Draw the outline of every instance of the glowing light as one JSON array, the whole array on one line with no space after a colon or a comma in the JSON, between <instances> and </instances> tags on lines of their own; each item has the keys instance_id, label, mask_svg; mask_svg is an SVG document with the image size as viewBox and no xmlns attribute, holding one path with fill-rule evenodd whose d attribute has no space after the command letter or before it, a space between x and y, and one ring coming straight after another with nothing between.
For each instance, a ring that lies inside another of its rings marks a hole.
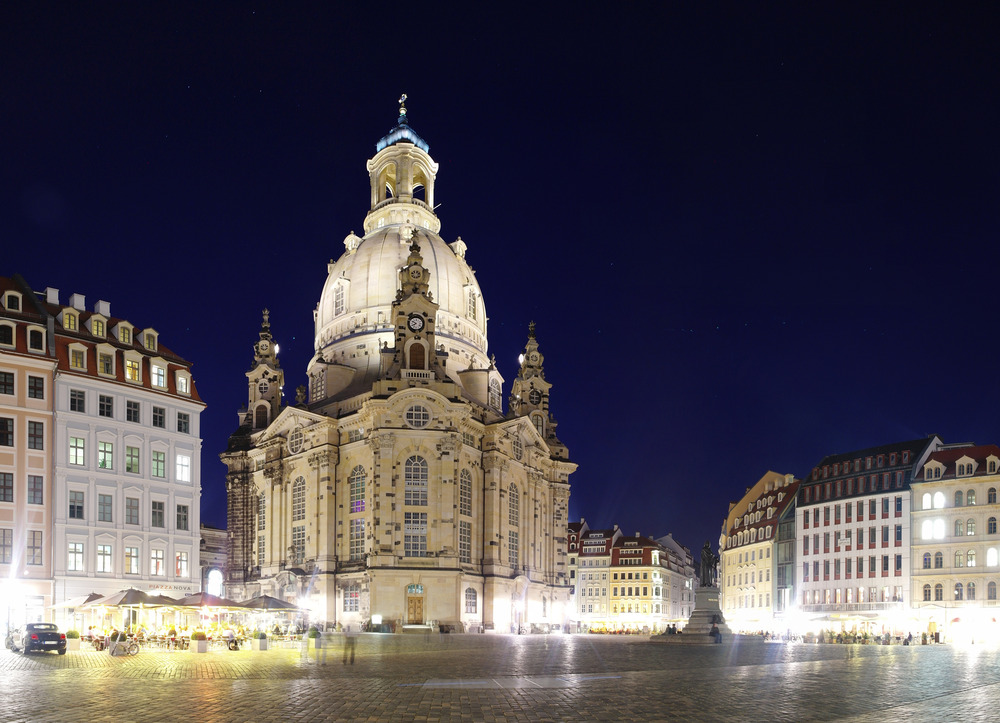
<instances>
[{"instance_id":1,"label":"glowing light","mask_svg":"<svg viewBox=\"0 0 1000 723\"><path fill-rule=\"evenodd\" d=\"M371 617L371 621L373 625L382 625L382 615L378 614L373 614Z\"/></svg>"}]
</instances>

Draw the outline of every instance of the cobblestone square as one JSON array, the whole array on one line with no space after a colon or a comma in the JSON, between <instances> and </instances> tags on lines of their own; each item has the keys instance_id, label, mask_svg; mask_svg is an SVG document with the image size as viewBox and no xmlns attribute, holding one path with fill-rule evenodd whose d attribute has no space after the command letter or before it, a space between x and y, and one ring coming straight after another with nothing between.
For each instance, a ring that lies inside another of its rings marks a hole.
<instances>
[{"instance_id":1,"label":"cobblestone square","mask_svg":"<svg viewBox=\"0 0 1000 723\"><path fill-rule=\"evenodd\" d=\"M265 652L213 650L200 656L186 651L141 651L136 657L114 657L87 649L65 655L0 653L0 678L3 682L0 721L314 721L337 720L390 721L559 721L563 720L768 721L995 721L1000 700L998 651L984 647L818 645L770 643L749 639L719 646L667 646L628 636L361 635L355 665L343 664L341 640L335 639L325 655L294 648L274 648Z\"/></svg>"}]
</instances>

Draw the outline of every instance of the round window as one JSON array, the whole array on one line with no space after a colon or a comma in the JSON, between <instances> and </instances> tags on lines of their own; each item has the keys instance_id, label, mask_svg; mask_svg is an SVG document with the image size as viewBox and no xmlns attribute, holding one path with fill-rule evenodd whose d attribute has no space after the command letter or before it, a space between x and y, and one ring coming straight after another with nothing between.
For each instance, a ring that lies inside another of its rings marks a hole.
<instances>
[{"instance_id":1,"label":"round window","mask_svg":"<svg viewBox=\"0 0 1000 723\"><path fill-rule=\"evenodd\" d=\"M264 395L267 393L269 386L266 380L261 380L258 386L258 390L260 395Z\"/></svg>"},{"instance_id":2,"label":"round window","mask_svg":"<svg viewBox=\"0 0 1000 723\"><path fill-rule=\"evenodd\" d=\"M542 397L541 393L538 390L534 389L529 393L529 401L532 405L536 405L540 404Z\"/></svg>"},{"instance_id":3,"label":"round window","mask_svg":"<svg viewBox=\"0 0 1000 723\"><path fill-rule=\"evenodd\" d=\"M430 414L428 410L421 405L413 405L406 410L405 415L405 420L408 426L417 429L425 428L430 422Z\"/></svg>"},{"instance_id":4,"label":"round window","mask_svg":"<svg viewBox=\"0 0 1000 723\"><path fill-rule=\"evenodd\" d=\"M301 451L303 444L303 434L301 428L296 428L289 437L288 444L288 449L290 453L295 454Z\"/></svg>"}]
</instances>

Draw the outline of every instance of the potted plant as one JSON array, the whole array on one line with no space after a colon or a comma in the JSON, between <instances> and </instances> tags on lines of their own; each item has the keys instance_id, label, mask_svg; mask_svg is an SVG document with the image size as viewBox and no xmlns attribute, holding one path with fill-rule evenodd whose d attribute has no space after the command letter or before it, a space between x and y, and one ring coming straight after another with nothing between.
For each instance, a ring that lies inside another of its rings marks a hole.
<instances>
[{"instance_id":1,"label":"potted plant","mask_svg":"<svg viewBox=\"0 0 1000 723\"><path fill-rule=\"evenodd\" d=\"M206 634L202 631L196 631L191 634L191 639L190 650L194 653L206 653L208 649L208 643Z\"/></svg>"},{"instance_id":2,"label":"potted plant","mask_svg":"<svg viewBox=\"0 0 1000 723\"><path fill-rule=\"evenodd\" d=\"M266 632L262 631L255 631L251 639L251 649L255 651L266 651L268 648L268 641Z\"/></svg>"},{"instance_id":3,"label":"potted plant","mask_svg":"<svg viewBox=\"0 0 1000 723\"><path fill-rule=\"evenodd\" d=\"M321 638L321 633L316 626L310 626L307 632L307 637L308 641L307 645L309 650L314 650L316 646L317 639Z\"/></svg>"},{"instance_id":4,"label":"potted plant","mask_svg":"<svg viewBox=\"0 0 1000 723\"><path fill-rule=\"evenodd\" d=\"M74 629L66 630L65 636L66 638L66 651L78 651L80 648L80 632Z\"/></svg>"}]
</instances>

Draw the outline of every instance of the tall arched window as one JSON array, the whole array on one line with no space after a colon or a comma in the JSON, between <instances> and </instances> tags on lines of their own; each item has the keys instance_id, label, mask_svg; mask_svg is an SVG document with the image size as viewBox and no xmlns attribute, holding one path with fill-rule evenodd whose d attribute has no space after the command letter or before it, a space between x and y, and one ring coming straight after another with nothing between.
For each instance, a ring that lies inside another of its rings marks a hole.
<instances>
[{"instance_id":1,"label":"tall arched window","mask_svg":"<svg viewBox=\"0 0 1000 723\"><path fill-rule=\"evenodd\" d=\"M989 488L988 493L988 504L996 504L997 500L997 493L996 488Z\"/></svg>"},{"instance_id":2,"label":"tall arched window","mask_svg":"<svg viewBox=\"0 0 1000 723\"><path fill-rule=\"evenodd\" d=\"M992 581L988 583L987 590L987 600L997 600L996 591L996 583Z\"/></svg>"},{"instance_id":3,"label":"tall arched window","mask_svg":"<svg viewBox=\"0 0 1000 723\"><path fill-rule=\"evenodd\" d=\"M932 498L930 493L924 493L922 496L922 509L926 510L931 509L932 505Z\"/></svg>"},{"instance_id":4,"label":"tall arched window","mask_svg":"<svg viewBox=\"0 0 1000 723\"><path fill-rule=\"evenodd\" d=\"M967 554L967 567L976 567L976 552L973 550L969 550Z\"/></svg>"},{"instance_id":5,"label":"tall arched window","mask_svg":"<svg viewBox=\"0 0 1000 723\"><path fill-rule=\"evenodd\" d=\"M406 461L404 467L405 491L404 501L406 505L426 506L428 503L427 499L428 487L428 466L426 460L419 456L411 456Z\"/></svg>"},{"instance_id":6,"label":"tall arched window","mask_svg":"<svg viewBox=\"0 0 1000 723\"><path fill-rule=\"evenodd\" d=\"M940 491L934 493L933 502L933 507L936 509L940 509L944 508L945 504L945 499L944 494Z\"/></svg>"},{"instance_id":7,"label":"tall arched window","mask_svg":"<svg viewBox=\"0 0 1000 723\"><path fill-rule=\"evenodd\" d=\"M931 554L928 552L923 555L923 569L931 569Z\"/></svg>"},{"instance_id":8,"label":"tall arched window","mask_svg":"<svg viewBox=\"0 0 1000 723\"><path fill-rule=\"evenodd\" d=\"M470 587L465 589L465 613L477 613L477 595L476 590Z\"/></svg>"},{"instance_id":9,"label":"tall arched window","mask_svg":"<svg viewBox=\"0 0 1000 723\"><path fill-rule=\"evenodd\" d=\"M955 520L954 527L954 536L964 536L965 532L964 523L962 520Z\"/></svg>"},{"instance_id":10,"label":"tall arched window","mask_svg":"<svg viewBox=\"0 0 1000 723\"><path fill-rule=\"evenodd\" d=\"M459 514L467 516L472 516L472 476L468 469L463 469L460 473L459 502Z\"/></svg>"},{"instance_id":11,"label":"tall arched window","mask_svg":"<svg viewBox=\"0 0 1000 723\"><path fill-rule=\"evenodd\" d=\"M509 523L516 528L519 526L519 492L517 486L513 484L511 484L508 491L509 515Z\"/></svg>"},{"instance_id":12,"label":"tall arched window","mask_svg":"<svg viewBox=\"0 0 1000 723\"><path fill-rule=\"evenodd\" d=\"M961 507L963 504L963 494L961 490L956 490L954 497L954 501L955 507Z\"/></svg>"},{"instance_id":13,"label":"tall arched window","mask_svg":"<svg viewBox=\"0 0 1000 723\"><path fill-rule=\"evenodd\" d=\"M353 468L349 477L350 503L350 513L361 512L365 511L365 495L366 473L364 467L358 465Z\"/></svg>"},{"instance_id":14,"label":"tall arched window","mask_svg":"<svg viewBox=\"0 0 1000 723\"><path fill-rule=\"evenodd\" d=\"M489 394L488 405L494 409L500 410L501 406L501 389L500 382L496 379L491 379L489 383Z\"/></svg>"},{"instance_id":15,"label":"tall arched window","mask_svg":"<svg viewBox=\"0 0 1000 723\"><path fill-rule=\"evenodd\" d=\"M935 585L934 594L934 601L943 601L943 586L939 583Z\"/></svg>"},{"instance_id":16,"label":"tall arched window","mask_svg":"<svg viewBox=\"0 0 1000 723\"><path fill-rule=\"evenodd\" d=\"M943 553L939 552L936 552L934 558L934 567L937 569L943 569Z\"/></svg>"},{"instance_id":17,"label":"tall arched window","mask_svg":"<svg viewBox=\"0 0 1000 723\"><path fill-rule=\"evenodd\" d=\"M413 343L409 349L409 360L408 369L421 370L426 369L426 355L424 346L419 343Z\"/></svg>"},{"instance_id":18,"label":"tall arched window","mask_svg":"<svg viewBox=\"0 0 1000 723\"><path fill-rule=\"evenodd\" d=\"M957 568L964 567L965 557L965 553L960 550L955 552L955 557L954 566Z\"/></svg>"},{"instance_id":19,"label":"tall arched window","mask_svg":"<svg viewBox=\"0 0 1000 723\"><path fill-rule=\"evenodd\" d=\"M989 517L988 520L988 530L987 528L988 534L992 535L997 533L997 521L996 517Z\"/></svg>"},{"instance_id":20,"label":"tall arched window","mask_svg":"<svg viewBox=\"0 0 1000 723\"><path fill-rule=\"evenodd\" d=\"M966 534L969 536L974 536L976 527L974 519L969 518L966 523Z\"/></svg>"},{"instance_id":21,"label":"tall arched window","mask_svg":"<svg viewBox=\"0 0 1000 723\"><path fill-rule=\"evenodd\" d=\"M258 525L257 527L258 531L264 531L266 523L266 497L264 493L261 493L258 498Z\"/></svg>"},{"instance_id":22,"label":"tall arched window","mask_svg":"<svg viewBox=\"0 0 1000 723\"><path fill-rule=\"evenodd\" d=\"M966 492L966 504L973 507L976 503L976 495L975 490L971 489Z\"/></svg>"},{"instance_id":23,"label":"tall arched window","mask_svg":"<svg viewBox=\"0 0 1000 723\"><path fill-rule=\"evenodd\" d=\"M976 598L976 588L975 583L969 582L966 587L966 599L973 602Z\"/></svg>"},{"instance_id":24,"label":"tall arched window","mask_svg":"<svg viewBox=\"0 0 1000 723\"><path fill-rule=\"evenodd\" d=\"M987 551L987 561L986 563L988 567L993 567L997 566L998 562L998 552L996 548L989 548Z\"/></svg>"},{"instance_id":25,"label":"tall arched window","mask_svg":"<svg viewBox=\"0 0 1000 723\"><path fill-rule=\"evenodd\" d=\"M268 410L267 405L262 404L255 409L255 415L254 428L263 428L267 426L268 416Z\"/></svg>"},{"instance_id":26,"label":"tall arched window","mask_svg":"<svg viewBox=\"0 0 1000 723\"><path fill-rule=\"evenodd\" d=\"M931 601L931 588L929 584L925 584L923 587L923 601Z\"/></svg>"},{"instance_id":27,"label":"tall arched window","mask_svg":"<svg viewBox=\"0 0 1000 723\"><path fill-rule=\"evenodd\" d=\"M304 478L300 476L294 482L292 488L292 522L305 520L305 510L306 484Z\"/></svg>"},{"instance_id":28,"label":"tall arched window","mask_svg":"<svg viewBox=\"0 0 1000 723\"><path fill-rule=\"evenodd\" d=\"M954 600L959 601L963 600L963 596L964 590L962 583L958 582L960 583L955 583L954 592Z\"/></svg>"}]
</instances>

